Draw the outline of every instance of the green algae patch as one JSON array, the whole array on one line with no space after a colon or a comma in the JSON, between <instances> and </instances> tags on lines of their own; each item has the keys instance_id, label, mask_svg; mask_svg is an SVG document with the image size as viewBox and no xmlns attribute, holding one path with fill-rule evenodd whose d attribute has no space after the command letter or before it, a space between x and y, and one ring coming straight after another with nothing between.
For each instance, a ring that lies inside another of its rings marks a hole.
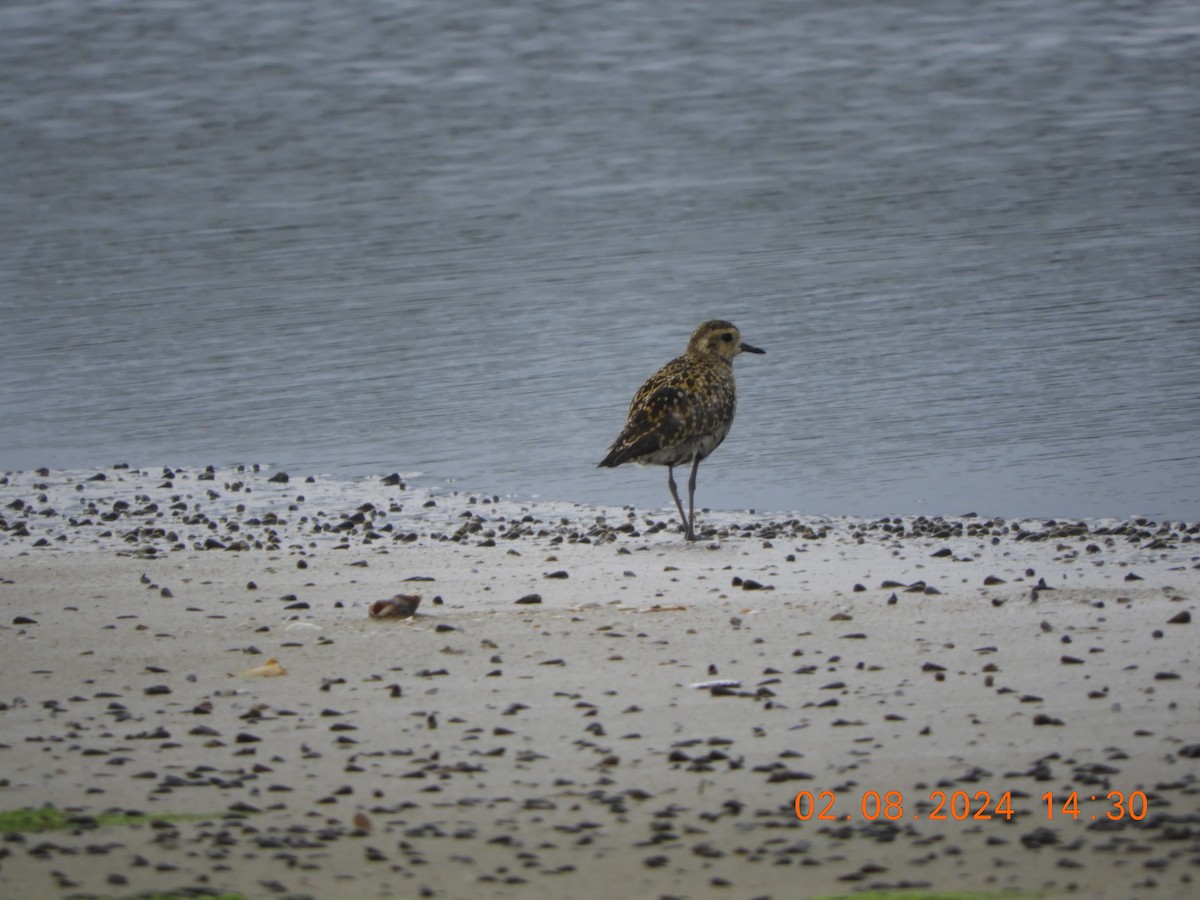
<instances>
[{"instance_id":1,"label":"green algae patch","mask_svg":"<svg viewBox=\"0 0 1200 900\"><path fill-rule=\"evenodd\" d=\"M828 895L814 900L1043 900L1057 895L1038 892L1012 891L989 892L957 891L943 892L903 890L895 891L872 891L849 894Z\"/></svg>"},{"instance_id":2,"label":"green algae patch","mask_svg":"<svg viewBox=\"0 0 1200 900\"><path fill-rule=\"evenodd\" d=\"M66 829L142 825L154 822L174 822L221 818L221 815L203 814L148 813L113 811L90 815L72 813L47 804L41 808L0 811L0 833L40 832Z\"/></svg>"}]
</instances>

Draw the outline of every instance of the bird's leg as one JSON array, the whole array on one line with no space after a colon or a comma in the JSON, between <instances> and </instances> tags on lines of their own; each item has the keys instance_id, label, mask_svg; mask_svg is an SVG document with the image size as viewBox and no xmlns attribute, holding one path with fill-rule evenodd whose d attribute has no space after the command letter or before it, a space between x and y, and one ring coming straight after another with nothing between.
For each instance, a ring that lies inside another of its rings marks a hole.
<instances>
[{"instance_id":1,"label":"bird's leg","mask_svg":"<svg viewBox=\"0 0 1200 900\"><path fill-rule=\"evenodd\" d=\"M691 522L689 518L685 516L683 506L678 492L676 483L673 477L673 465L668 464L668 482L669 488L677 506L685 532L685 540L693 540Z\"/></svg>"},{"instance_id":2,"label":"bird's leg","mask_svg":"<svg viewBox=\"0 0 1200 900\"><path fill-rule=\"evenodd\" d=\"M696 540L694 528L694 497L697 478L698 467L701 459L698 456L693 463L688 485L689 491L689 514L687 534L687 540Z\"/></svg>"}]
</instances>

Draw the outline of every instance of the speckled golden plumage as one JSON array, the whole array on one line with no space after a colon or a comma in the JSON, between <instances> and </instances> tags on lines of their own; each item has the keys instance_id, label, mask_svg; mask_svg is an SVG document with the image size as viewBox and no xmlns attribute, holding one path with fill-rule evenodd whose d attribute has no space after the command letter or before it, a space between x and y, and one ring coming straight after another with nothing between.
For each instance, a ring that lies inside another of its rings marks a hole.
<instances>
[{"instance_id":1,"label":"speckled golden plumage","mask_svg":"<svg viewBox=\"0 0 1200 900\"><path fill-rule=\"evenodd\" d=\"M730 429L737 406L732 359L741 352L765 353L760 349L742 342L737 328L725 320L711 320L700 325L692 334L686 352L665 365L642 385L633 398L624 428L599 467L614 467L626 462L668 466L668 484L684 525L686 540L694 540L694 494L698 465L724 440ZM689 485L689 513L685 515L673 476L673 466L692 463Z\"/></svg>"}]
</instances>

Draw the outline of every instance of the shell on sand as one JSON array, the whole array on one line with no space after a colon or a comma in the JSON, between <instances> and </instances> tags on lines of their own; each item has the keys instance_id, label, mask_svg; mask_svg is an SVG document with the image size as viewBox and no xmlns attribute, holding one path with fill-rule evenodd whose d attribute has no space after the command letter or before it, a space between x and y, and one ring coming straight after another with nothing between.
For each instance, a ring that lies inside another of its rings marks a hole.
<instances>
[{"instance_id":1,"label":"shell on sand","mask_svg":"<svg viewBox=\"0 0 1200 900\"><path fill-rule=\"evenodd\" d=\"M281 665L277 659L272 657L267 660L264 664L247 670L240 673L241 677L271 677L287 675L288 671Z\"/></svg>"},{"instance_id":2,"label":"shell on sand","mask_svg":"<svg viewBox=\"0 0 1200 900\"><path fill-rule=\"evenodd\" d=\"M385 618L389 617L406 618L414 615L421 600L420 594L397 594L388 599L375 601L369 609L369 615L374 618Z\"/></svg>"}]
</instances>

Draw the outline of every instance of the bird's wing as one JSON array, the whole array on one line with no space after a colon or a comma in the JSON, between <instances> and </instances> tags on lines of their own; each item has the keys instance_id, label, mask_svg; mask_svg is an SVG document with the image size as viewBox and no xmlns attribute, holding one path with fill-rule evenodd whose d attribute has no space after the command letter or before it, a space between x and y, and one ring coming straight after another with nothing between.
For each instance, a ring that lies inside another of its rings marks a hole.
<instances>
[{"instance_id":1,"label":"bird's wing","mask_svg":"<svg viewBox=\"0 0 1200 900\"><path fill-rule=\"evenodd\" d=\"M695 409L690 392L678 383L670 367L665 367L642 386L633 398L626 423L620 435L610 448L610 453L601 465L614 466L646 455L674 444L689 433Z\"/></svg>"}]
</instances>

